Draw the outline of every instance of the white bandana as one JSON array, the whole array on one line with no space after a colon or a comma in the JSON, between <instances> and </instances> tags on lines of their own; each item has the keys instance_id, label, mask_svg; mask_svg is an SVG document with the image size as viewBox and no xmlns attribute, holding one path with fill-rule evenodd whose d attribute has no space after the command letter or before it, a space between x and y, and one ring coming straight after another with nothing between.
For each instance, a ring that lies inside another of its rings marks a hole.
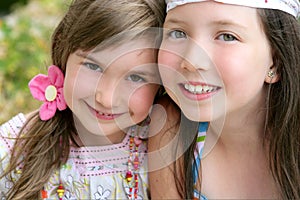
<instances>
[{"instance_id":1,"label":"white bandana","mask_svg":"<svg viewBox=\"0 0 300 200\"><path fill-rule=\"evenodd\" d=\"M256 8L260 8L275 9L283 11L288 13L292 15L297 18L300 17L300 5L299 0L213 0L216 2L235 5L251 7ZM209 0L165 0L167 4L167 12L177 6L189 3L200 2L207 1Z\"/></svg>"}]
</instances>

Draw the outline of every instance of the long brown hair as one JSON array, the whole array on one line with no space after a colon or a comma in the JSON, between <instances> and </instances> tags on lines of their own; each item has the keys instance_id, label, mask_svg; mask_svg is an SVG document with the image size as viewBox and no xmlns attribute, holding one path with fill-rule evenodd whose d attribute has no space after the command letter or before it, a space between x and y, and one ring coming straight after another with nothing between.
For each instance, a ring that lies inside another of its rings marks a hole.
<instances>
[{"instance_id":1,"label":"long brown hair","mask_svg":"<svg viewBox=\"0 0 300 200\"><path fill-rule=\"evenodd\" d=\"M269 166L280 193L282 199L300 199L300 26L298 21L293 16L279 10L265 9L258 9L258 13L261 19L262 25L272 50L273 56L274 69L276 69L276 73L280 76L280 80L274 84L266 85L269 89L266 101L267 110L265 136L264 140L267 140L269 152ZM194 155L194 150L196 146L195 135L188 132L196 129L188 127L180 130L181 140L186 140L186 134L188 133L193 137L194 141L185 152L183 157L174 164L177 168L175 176L177 189L184 199L193 199L194 189L192 166L191 160L195 160ZM198 173L199 182L201 183L201 173ZM196 122L185 122L193 124ZM177 167L185 169L181 170Z\"/></svg>"},{"instance_id":2,"label":"long brown hair","mask_svg":"<svg viewBox=\"0 0 300 200\"><path fill-rule=\"evenodd\" d=\"M266 138L270 141L269 152L270 168L274 178L280 189L281 195L283 199L300 199L300 24L295 18L288 14L277 10L259 10L259 14L271 47L273 52L273 61L276 72L280 77L280 81L270 85L270 92L267 101L268 114L266 124L267 132Z\"/></svg>"},{"instance_id":3,"label":"long brown hair","mask_svg":"<svg viewBox=\"0 0 300 200\"><path fill-rule=\"evenodd\" d=\"M66 65L69 55L78 49L87 50L92 49L102 42L124 31L137 28L145 30L150 27L162 27L165 15L165 5L164 0L74 0L63 18L55 30L52 39L52 64L58 66L65 74ZM16 140L13 148L9 166L5 172L1 177L8 176L13 181L13 174L17 167L22 166L22 172L20 176L14 183L7 195L7 199L36 199L41 198L39 193L54 171L67 161L69 155L70 145L70 141L74 141L72 133L76 133L71 110L67 108L65 111L57 111L54 117L47 121L41 121L37 112L32 116L23 127L20 134Z\"/></svg>"}]
</instances>

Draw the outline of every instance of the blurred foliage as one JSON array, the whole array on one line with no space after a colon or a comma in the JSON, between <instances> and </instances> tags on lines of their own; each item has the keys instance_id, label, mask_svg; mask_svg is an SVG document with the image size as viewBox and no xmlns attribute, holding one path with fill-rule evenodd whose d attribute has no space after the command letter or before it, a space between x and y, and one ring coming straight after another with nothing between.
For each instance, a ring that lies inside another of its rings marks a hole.
<instances>
[{"instance_id":1,"label":"blurred foliage","mask_svg":"<svg viewBox=\"0 0 300 200\"><path fill-rule=\"evenodd\" d=\"M21 4L25 5L28 1L29 0L7 0L3 1L4 0L0 1L0 13L9 13L11 10L14 4L15 5L17 2L19 5L23 5Z\"/></svg>"},{"instance_id":2,"label":"blurred foliage","mask_svg":"<svg viewBox=\"0 0 300 200\"><path fill-rule=\"evenodd\" d=\"M20 112L27 113L38 108L41 104L41 103L33 99L27 86L30 79L38 73L46 73L47 66L51 65L50 50L51 35L67 7L69 1L65 0L30 0L26 6L21 6L15 5L13 12L6 16L0 17L0 103L0 124L6 121L14 115Z\"/></svg>"}]
</instances>

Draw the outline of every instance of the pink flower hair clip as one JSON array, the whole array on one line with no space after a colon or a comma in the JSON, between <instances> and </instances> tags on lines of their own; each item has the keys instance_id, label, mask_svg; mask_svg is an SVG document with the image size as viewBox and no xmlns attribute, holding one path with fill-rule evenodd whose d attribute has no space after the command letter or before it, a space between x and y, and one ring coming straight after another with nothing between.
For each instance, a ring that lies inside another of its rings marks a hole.
<instances>
[{"instance_id":1,"label":"pink flower hair clip","mask_svg":"<svg viewBox=\"0 0 300 200\"><path fill-rule=\"evenodd\" d=\"M34 98L40 101L44 102L40 108L39 112L40 118L41 120L45 121L51 119L55 114L57 109L61 111L66 109L67 107L64 97L63 92L64 76L61 70L57 66L53 65L48 68L48 76L41 74L36 75L29 83L29 88L31 93Z\"/></svg>"}]
</instances>

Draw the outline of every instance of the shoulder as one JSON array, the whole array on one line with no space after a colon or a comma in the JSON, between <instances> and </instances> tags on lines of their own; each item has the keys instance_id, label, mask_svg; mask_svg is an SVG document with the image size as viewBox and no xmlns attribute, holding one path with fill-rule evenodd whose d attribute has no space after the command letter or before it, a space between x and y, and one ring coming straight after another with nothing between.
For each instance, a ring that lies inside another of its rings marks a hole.
<instances>
[{"instance_id":1,"label":"shoulder","mask_svg":"<svg viewBox=\"0 0 300 200\"><path fill-rule=\"evenodd\" d=\"M0 166L0 175L7 166L9 162L10 157L10 153L12 149L16 139L26 121L25 115L24 114L20 113L5 123L0 126L0 161L1 159ZM3 180L1 178L0 183L0 188Z\"/></svg>"},{"instance_id":2,"label":"shoulder","mask_svg":"<svg viewBox=\"0 0 300 200\"><path fill-rule=\"evenodd\" d=\"M1 125L0 128L0 154L1 158L6 154L10 151L13 146L15 140L18 136L27 119L25 115L23 113L19 113L8 121Z\"/></svg>"},{"instance_id":3,"label":"shoulder","mask_svg":"<svg viewBox=\"0 0 300 200\"><path fill-rule=\"evenodd\" d=\"M20 113L19 114L15 116L5 123L0 126L0 131L1 137L8 137L15 138L18 134L21 129L25 123L26 122L26 118L24 114Z\"/></svg>"},{"instance_id":4,"label":"shoulder","mask_svg":"<svg viewBox=\"0 0 300 200\"><path fill-rule=\"evenodd\" d=\"M170 98L171 97L166 96L159 100L153 109L151 116L150 132L148 141L148 145L149 175L149 180L151 197L154 199L179 199L181 198L179 194L175 183L174 172L174 162L176 158L174 153L178 144L178 133L179 128L181 113L177 106Z\"/></svg>"}]
</instances>

